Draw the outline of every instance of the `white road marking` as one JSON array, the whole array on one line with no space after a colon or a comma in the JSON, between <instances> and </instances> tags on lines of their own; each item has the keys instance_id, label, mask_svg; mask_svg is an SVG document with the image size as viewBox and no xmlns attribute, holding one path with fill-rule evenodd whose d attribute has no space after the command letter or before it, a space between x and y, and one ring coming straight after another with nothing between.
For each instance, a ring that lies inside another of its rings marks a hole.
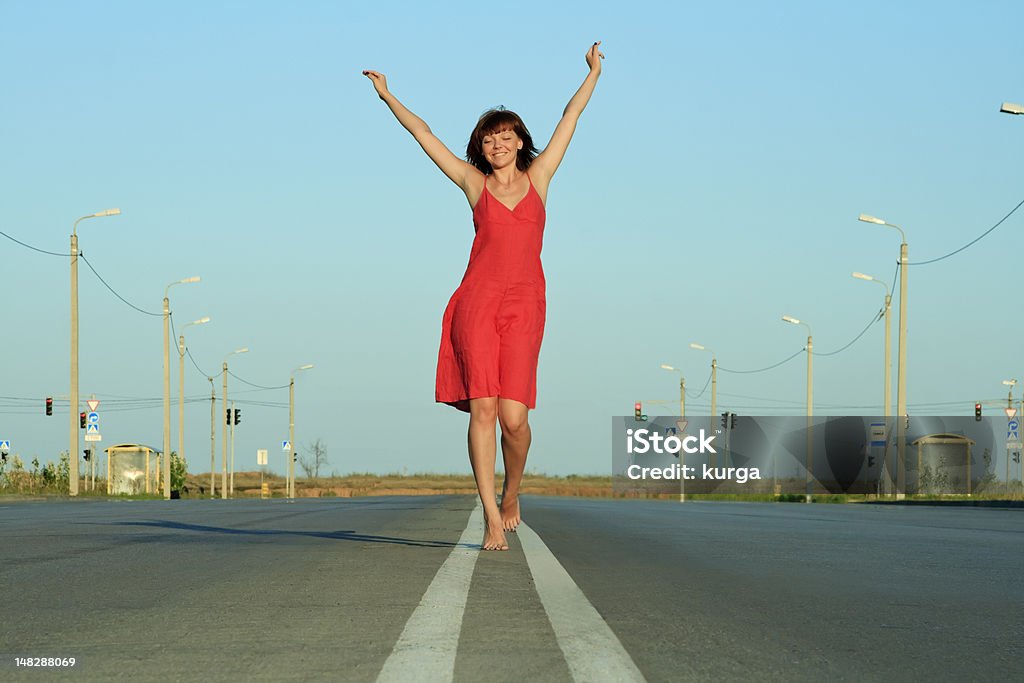
<instances>
[{"instance_id":1,"label":"white road marking","mask_svg":"<svg viewBox=\"0 0 1024 683\"><path fill-rule=\"evenodd\" d=\"M615 681L645 681L643 676L617 637L537 534L522 522L516 529L541 601L574 680L578 682L602 680Z\"/></svg>"},{"instance_id":2,"label":"white road marking","mask_svg":"<svg viewBox=\"0 0 1024 683\"><path fill-rule=\"evenodd\" d=\"M459 541L435 576L419 604L410 617L390 656L386 661L377 679L381 683L406 683L413 680L448 681L453 679L455 662L462 623L469 590L476 562L481 552L478 545L484 534L483 510L479 503L471 513L466 527Z\"/></svg>"}]
</instances>

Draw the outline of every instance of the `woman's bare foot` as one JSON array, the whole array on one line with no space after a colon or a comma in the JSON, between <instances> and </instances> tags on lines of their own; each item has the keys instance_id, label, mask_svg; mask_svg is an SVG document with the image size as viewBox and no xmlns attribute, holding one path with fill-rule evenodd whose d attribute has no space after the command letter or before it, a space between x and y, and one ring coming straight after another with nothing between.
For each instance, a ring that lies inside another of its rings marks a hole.
<instances>
[{"instance_id":1,"label":"woman's bare foot","mask_svg":"<svg viewBox=\"0 0 1024 683\"><path fill-rule=\"evenodd\" d=\"M510 496L506 493L502 498L500 509L503 529L507 531L515 532L517 527L521 521L518 496Z\"/></svg>"},{"instance_id":2,"label":"woman's bare foot","mask_svg":"<svg viewBox=\"0 0 1024 683\"><path fill-rule=\"evenodd\" d=\"M502 550L507 551L509 547L500 522L496 520L494 524L488 521L483 544L483 550Z\"/></svg>"}]
</instances>

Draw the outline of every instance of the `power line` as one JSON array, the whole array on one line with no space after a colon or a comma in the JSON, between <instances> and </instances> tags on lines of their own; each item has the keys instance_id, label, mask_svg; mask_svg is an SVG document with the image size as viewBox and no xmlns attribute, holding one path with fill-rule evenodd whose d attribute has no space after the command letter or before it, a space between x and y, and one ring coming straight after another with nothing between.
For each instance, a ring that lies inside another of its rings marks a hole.
<instances>
[{"instance_id":1,"label":"power line","mask_svg":"<svg viewBox=\"0 0 1024 683\"><path fill-rule=\"evenodd\" d=\"M807 350L803 348L785 359L767 367L750 370L733 370L719 366L718 369L724 372L735 374L750 374L762 372L776 368L788 362Z\"/></svg>"},{"instance_id":2,"label":"power line","mask_svg":"<svg viewBox=\"0 0 1024 683\"><path fill-rule=\"evenodd\" d=\"M248 381L236 375L228 369L228 374L238 380L246 384L260 389L269 390L274 390L288 388L289 386L288 384L277 386L270 387L256 384Z\"/></svg>"},{"instance_id":3,"label":"power line","mask_svg":"<svg viewBox=\"0 0 1024 683\"><path fill-rule=\"evenodd\" d=\"M994 225L976 238L963 246L943 256L929 260L910 263L907 265L925 265L941 261L965 250L985 237L997 228L1018 210L1024 203L1024 199L1007 214Z\"/></svg>"},{"instance_id":4,"label":"power line","mask_svg":"<svg viewBox=\"0 0 1024 683\"><path fill-rule=\"evenodd\" d=\"M155 313L144 310L132 304L125 299L108 284L99 274L83 254L79 254L79 256L87 265L94 274L108 290L124 303L135 310L146 315L157 317L162 316L162 313Z\"/></svg>"},{"instance_id":5,"label":"power line","mask_svg":"<svg viewBox=\"0 0 1024 683\"><path fill-rule=\"evenodd\" d=\"M873 315L871 320L868 324L857 336L846 345L835 351L826 353L821 352L814 354L817 356L821 356L825 357L830 356L837 355L851 346L863 336L881 317L880 315ZM882 314L884 314L884 309L881 310Z\"/></svg>"},{"instance_id":6,"label":"power line","mask_svg":"<svg viewBox=\"0 0 1024 683\"><path fill-rule=\"evenodd\" d=\"M21 241L6 233L0 230L0 234L14 242L22 246L37 252L49 255L67 257L71 257L70 253L67 254L54 252L49 251L38 248Z\"/></svg>"}]
</instances>

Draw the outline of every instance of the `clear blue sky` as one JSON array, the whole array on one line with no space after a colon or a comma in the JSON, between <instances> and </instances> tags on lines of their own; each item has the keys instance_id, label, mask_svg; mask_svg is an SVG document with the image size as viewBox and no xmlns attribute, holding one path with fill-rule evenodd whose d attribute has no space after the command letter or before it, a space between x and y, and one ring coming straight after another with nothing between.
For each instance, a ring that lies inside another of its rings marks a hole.
<instances>
[{"instance_id":1,"label":"clear blue sky","mask_svg":"<svg viewBox=\"0 0 1024 683\"><path fill-rule=\"evenodd\" d=\"M912 261L945 255L985 231L1024 198L1020 167L1024 119L998 113L1001 101L1024 102L1020 34L1024 8L1016 2L710 3L269 3L6 2L0 5L0 59L4 65L0 231L44 250L67 253L74 218L111 206L123 215L80 223L80 249L113 289L136 306L158 313L166 284L196 274L204 281L171 289L176 326L208 314L214 322L188 330L187 344L202 371L216 373L225 353L244 345L252 351L231 361L231 372L258 386L284 386L294 366L317 364L297 379L297 441L326 440L333 471L467 471L464 415L432 401L441 315L466 266L473 233L467 202L399 126L359 71L384 71L394 92L458 152L482 110L500 103L520 113L542 145L585 74L584 51L599 38L606 56L603 76L550 191L544 253L549 302L529 469L554 474L609 472L610 418L645 400L648 414L670 413L679 379L659 364L682 367L691 393L688 413L708 412L709 356L687 348L693 340L715 349L722 368L756 370L801 350L804 330L781 322L785 313L811 322L817 352L837 350L859 334L882 303L882 288L850 278L855 269L892 281L898 254L898 232L856 221L864 211L905 227ZM1005 398L1001 379L1024 376L1019 305L1023 209L978 244L940 263L909 268L909 399L911 414L966 414L975 401ZM26 458L54 459L67 445L66 400L53 418L43 417L44 396L68 396L68 258L38 254L1 237L0 435ZM81 394L100 398L104 442L161 443L161 322L119 301L81 264ZM815 359L815 396L818 414L881 413L883 332L880 322L844 353ZM719 376L719 409L749 414L792 414L804 411L805 356L765 373ZM270 448L276 470L287 429L287 390L259 391L232 378L229 393L245 402L235 450L239 470L253 467L256 448ZM192 472L208 470L209 400L186 404L187 454ZM209 382L189 363L186 396L209 397Z\"/></svg>"}]
</instances>

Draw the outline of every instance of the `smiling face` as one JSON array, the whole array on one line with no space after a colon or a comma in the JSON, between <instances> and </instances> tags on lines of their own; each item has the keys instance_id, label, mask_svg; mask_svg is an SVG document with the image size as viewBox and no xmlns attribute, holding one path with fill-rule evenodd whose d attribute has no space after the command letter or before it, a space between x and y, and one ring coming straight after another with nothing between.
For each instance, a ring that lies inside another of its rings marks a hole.
<instances>
[{"instance_id":1,"label":"smiling face","mask_svg":"<svg viewBox=\"0 0 1024 683\"><path fill-rule=\"evenodd\" d=\"M510 126L505 129L484 135L481 141L481 150L485 158L493 169L503 168L516 163L519 151L523 148L524 142Z\"/></svg>"},{"instance_id":2,"label":"smiling face","mask_svg":"<svg viewBox=\"0 0 1024 683\"><path fill-rule=\"evenodd\" d=\"M495 168L511 168L513 164L521 171L527 170L538 152L534 145L529 132L518 115L505 109L492 109L484 113L480 118L470 137L466 152L466 158L472 165L485 174L492 173Z\"/></svg>"}]
</instances>

